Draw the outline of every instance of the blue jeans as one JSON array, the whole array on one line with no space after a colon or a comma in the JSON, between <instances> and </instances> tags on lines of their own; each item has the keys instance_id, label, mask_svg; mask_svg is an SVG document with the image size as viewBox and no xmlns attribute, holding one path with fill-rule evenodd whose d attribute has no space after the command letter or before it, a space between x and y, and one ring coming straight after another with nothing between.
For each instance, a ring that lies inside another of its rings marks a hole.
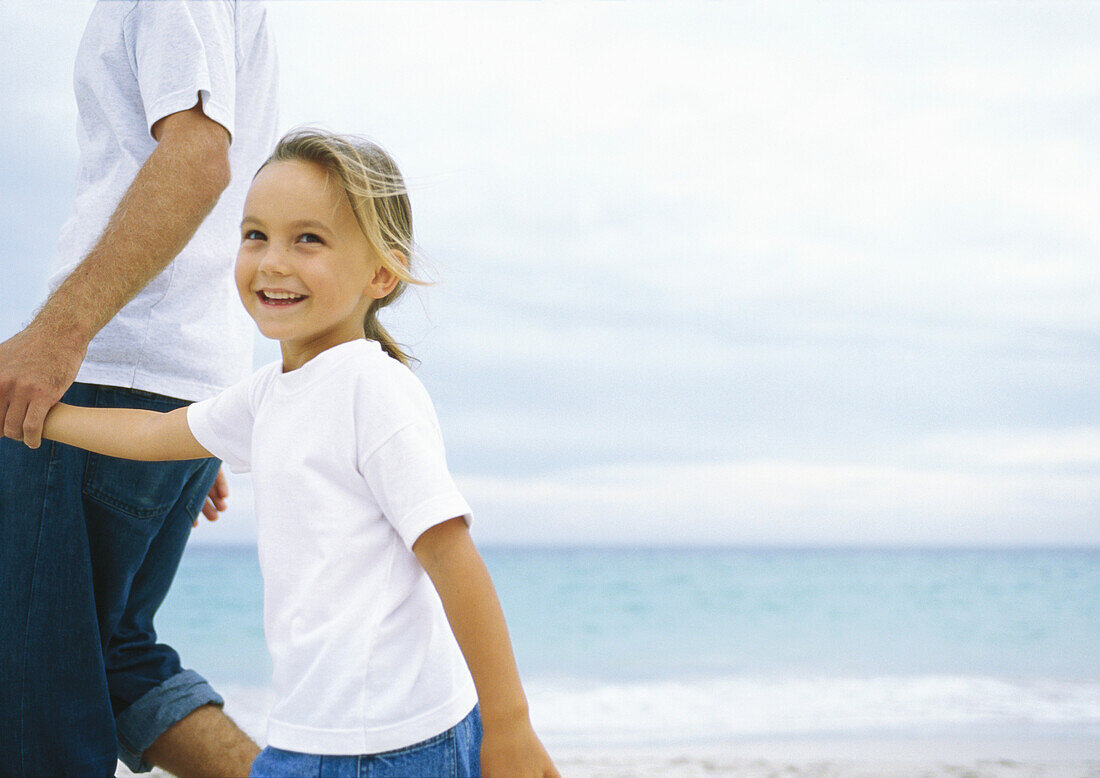
<instances>
[{"instance_id":1,"label":"blue jeans","mask_svg":"<svg viewBox=\"0 0 1100 778\"><path fill-rule=\"evenodd\" d=\"M303 754L270 747L265 748L253 763L249 778L474 778L480 775L480 748L482 731L479 710L476 706L464 720L446 732L411 746L379 754L355 756Z\"/></svg>"},{"instance_id":2,"label":"blue jeans","mask_svg":"<svg viewBox=\"0 0 1100 778\"><path fill-rule=\"evenodd\" d=\"M192 525L217 474L218 460L148 463L114 459L45 440L37 451L4 438L0 442L0 774L6 778L114 776L118 757L134 770L147 770L140 757L158 736L197 707L223 701L201 676L183 668L173 648L157 643L153 619L172 582ZM74 384L62 399L71 405L143 408L168 412L185 402L121 388Z\"/></svg>"}]
</instances>

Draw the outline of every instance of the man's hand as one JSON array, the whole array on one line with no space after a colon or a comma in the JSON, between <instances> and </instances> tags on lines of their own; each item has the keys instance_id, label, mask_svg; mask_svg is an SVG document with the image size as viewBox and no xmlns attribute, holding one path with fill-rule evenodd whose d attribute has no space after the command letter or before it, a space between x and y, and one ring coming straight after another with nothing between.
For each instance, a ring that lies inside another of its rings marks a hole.
<instances>
[{"instance_id":1,"label":"man's hand","mask_svg":"<svg viewBox=\"0 0 1100 778\"><path fill-rule=\"evenodd\" d=\"M86 352L87 343L69 333L51 331L50 327L34 323L0 345L0 432L6 437L22 441L31 449L40 447L43 423L47 413L59 400L75 379Z\"/></svg>"},{"instance_id":2,"label":"man's hand","mask_svg":"<svg viewBox=\"0 0 1100 778\"><path fill-rule=\"evenodd\" d=\"M220 512L227 510L226 498L229 494L228 485L223 469L219 469L215 482L210 491L201 513L210 521L217 521ZM198 525L198 516L193 520L193 527Z\"/></svg>"}]
</instances>

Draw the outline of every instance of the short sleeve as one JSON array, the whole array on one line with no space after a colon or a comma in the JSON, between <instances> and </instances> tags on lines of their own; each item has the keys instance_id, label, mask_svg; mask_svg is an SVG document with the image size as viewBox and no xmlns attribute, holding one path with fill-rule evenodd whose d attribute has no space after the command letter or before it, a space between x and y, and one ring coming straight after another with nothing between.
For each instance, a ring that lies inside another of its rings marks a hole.
<instances>
[{"instance_id":1,"label":"short sleeve","mask_svg":"<svg viewBox=\"0 0 1100 778\"><path fill-rule=\"evenodd\" d=\"M234 130L236 94L236 46L235 9L229 0L157 0L149 2L137 2L126 23L127 42L136 74L149 132L157 121L171 114L192 108L200 98L205 115L222 125L232 137Z\"/></svg>"},{"instance_id":2,"label":"short sleeve","mask_svg":"<svg viewBox=\"0 0 1100 778\"><path fill-rule=\"evenodd\" d=\"M471 510L457 489L447 467L442 439L437 427L426 420L407 425L392 435L360 462L360 470L383 512L409 549L424 531L442 522L462 516L469 525L472 518Z\"/></svg>"},{"instance_id":3,"label":"short sleeve","mask_svg":"<svg viewBox=\"0 0 1100 778\"><path fill-rule=\"evenodd\" d=\"M190 405L187 412L187 420L191 433L202 446L227 464L233 473L242 473L251 471L251 442L255 416L251 396L255 375L225 390L216 396Z\"/></svg>"}]
</instances>

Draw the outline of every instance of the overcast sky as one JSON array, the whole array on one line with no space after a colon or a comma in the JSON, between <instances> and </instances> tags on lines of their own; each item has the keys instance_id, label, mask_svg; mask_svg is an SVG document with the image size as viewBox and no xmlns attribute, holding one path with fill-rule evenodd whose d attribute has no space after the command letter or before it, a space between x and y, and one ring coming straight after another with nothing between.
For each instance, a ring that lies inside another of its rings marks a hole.
<instances>
[{"instance_id":1,"label":"overcast sky","mask_svg":"<svg viewBox=\"0 0 1100 778\"><path fill-rule=\"evenodd\" d=\"M393 151L411 184L418 237L439 282L391 311L392 328L424 363L418 372L436 400L455 476L473 507L480 542L742 544L1100 544L1100 3L382 3L279 0L268 5L281 59L281 127L312 123L371 136ZM10 223L0 276L0 337L14 333L42 298L60 226L71 204L77 161L71 63L91 2L7 0L0 4L5 120L0 126L0 204ZM196 536L201 542L246 539L253 534L248 479L234 479L231 515ZM276 347L259 343L257 363L276 358Z\"/></svg>"}]
</instances>

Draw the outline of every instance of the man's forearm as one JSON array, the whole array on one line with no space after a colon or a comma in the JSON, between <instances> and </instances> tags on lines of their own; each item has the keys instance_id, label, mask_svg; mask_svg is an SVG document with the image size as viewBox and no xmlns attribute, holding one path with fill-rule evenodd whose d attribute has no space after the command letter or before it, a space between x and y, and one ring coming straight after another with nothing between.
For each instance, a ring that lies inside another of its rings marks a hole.
<instances>
[{"instance_id":1,"label":"man's forearm","mask_svg":"<svg viewBox=\"0 0 1100 778\"><path fill-rule=\"evenodd\" d=\"M91 339L121 308L178 254L210 211L229 182L228 135L223 127L206 117L197 103L191 110L176 112L159 120L152 129L158 145L141 168L109 220L107 228L88 255L59 286L27 327L0 345L0 427L4 436L25 442L31 449L39 446L43 418L76 378Z\"/></svg>"},{"instance_id":2,"label":"man's forearm","mask_svg":"<svg viewBox=\"0 0 1100 778\"><path fill-rule=\"evenodd\" d=\"M103 234L86 257L50 297L36 317L33 324L75 344L85 345L117 312L171 262L186 245L230 181L227 156L228 138L225 134L176 132L164 137L145 162L112 215Z\"/></svg>"}]
</instances>

